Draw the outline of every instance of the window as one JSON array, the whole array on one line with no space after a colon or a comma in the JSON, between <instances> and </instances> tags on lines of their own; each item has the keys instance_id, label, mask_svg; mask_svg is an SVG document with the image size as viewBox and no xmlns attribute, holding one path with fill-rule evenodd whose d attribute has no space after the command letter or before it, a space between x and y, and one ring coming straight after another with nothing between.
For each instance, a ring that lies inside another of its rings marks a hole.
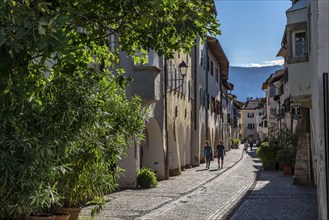
<instances>
[{"instance_id":1,"label":"window","mask_svg":"<svg viewBox=\"0 0 329 220\"><path fill-rule=\"evenodd\" d=\"M309 41L307 33L308 28L307 26L307 22L300 22L298 23L294 23L286 26L287 34L287 38L288 42L287 43L289 54L287 61L288 64L292 63L307 62L308 60L308 41Z\"/></svg>"},{"instance_id":2,"label":"window","mask_svg":"<svg viewBox=\"0 0 329 220\"><path fill-rule=\"evenodd\" d=\"M210 60L208 55L207 57L207 71L209 71L210 67Z\"/></svg>"},{"instance_id":3,"label":"window","mask_svg":"<svg viewBox=\"0 0 329 220\"><path fill-rule=\"evenodd\" d=\"M284 94L284 86L283 83L280 87L280 95Z\"/></svg>"},{"instance_id":4,"label":"window","mask_svg":"<svg viewBox=\"0 0 329 220\"><path fill-rule=\"evenodd\" d=\"M284 104L284 108L285 110L283 111L288 112L290 111L290 98L286 98L288 99L285 99Z\"/></svg>"},{"instance_id":5,"label":"window","mask_svg":"<svg viewBox=\"0 0 329 220\"><path fill-rule=\"evenodd\" d=\"M276 115L277 113L277 112L276 108L271 108L270 111L271 116L272 115Z\"/></svg>"},{"instance_id":6,"label":"window","mask_svg":"<svg viewBox=\"0 0 329 220\"><path fill-rule=\"evenodd\" d=\"M174 75L173 80L174 80L173 83L173 88L177 88L179 84L178 80L179 76L178 72L176 67L173 66L172 68L174 68L172 70L174 74L172 75Z\"/></svg>"},{"instance_id":7,"label":"window","mask_svg":"<svg viewBox=\"0 0 329 220\"><path fill-rule=\"evenodd\" d=\"M216 82L219 82L219 72L218 68L215 68L215 72Z\"/></svg>"},{"instance_id":8,"label":"window","mask_svg":"<svg viewBox=\"0 0 329 220\"><path fill-rule=\"evenodd\" d=\"M173 70L173 64L172 60L170 60L168 66L167 65L168 77L168 84L169 88L173 88L174 75Z\"/></svg>"},{"instance_id":9,"label":"window","mask_svg":"<svg viewBox=\"0 0 329 220\"><path fill-rule=\"evenodd\" d=\"M211 69L210 70L212 76L214 74L213 69L214 69L213 66L213 62L211 60L211 68L210 66Z\"/></svg>"},{"instance_id":10,"label":"window","mask_svg":"<svg viewBox=\"0 0 329 220\"><path fill-rule=\"evenodd\" d=\"M220 114L221 112L221 105L219 101L217 99L215 102L215 112L216 114Z\"/></svg>"},{"instance_id":11,"label":"window","mask_svg":"<svg viewBox=\"0 0 329 220\"><path fill-rule=\"evenodd\" d=\"M276 94L276 88L274 86L270 86L270 92L269 96L272 97L274 97Z\"/></svg>"},{"instance_id":12,"label":"window","mask_svg":"<svg viewBox=\"0 0 329 220\"><path fill-rule=\"evenodd\" d=\"M292 34L292 54L293 58L298 57L302 57L307 56L307 48L306 31L304 30L300 31L293 31Z\"/></svg>"},{"instance_id":13,"label":"window","mask_svg":"<svg viewBox=\"0 0 329 220\"><path fill-rule=\"evenodd\" d=\"M263 127L266 128L267 128L267 120L263 121Z\"/></svg>"},{"instance_id":14,"label":"window","mask_svg":"<svg viewBox=\"0 0 329 220\"><path fill-rule=\"evenodd\" d=\"M188 98L190 99L194 99L194 81L192 78L191 81L188 81L188 96L189 94Z\"/></svg>"},{"instance_id":15,"label":"window","mask_svg":"<svg viewBox=\"0 0 329 220\"><path fill-rule=\"evenodd\" d=\"M255 129L255 125L250 123L249 123L247 127L249 130L254 130Z\"/></svg>"},{"instance_id":16,"label":"window","mask_svg":"<svg viewBox=\"0 0 329 220\"><path fill-rule=\"evenodd\" d=\"M206 98L205 89L204 88L200 88L200 104L201 106L205 106L206 102Z\"/></svg>"},{"instance_id":17,"label":"window","mask_svg":"<svg viewBox=\"0 0 329 220\"><path fill-rule=\"evenodd\" d=\"M259 112L259 116L262 116L262 112Z\"/></svg>"},{"instance_id":18,"label":"window","mask_svg":"<svg viewBox=\"0 0 329 220\"><path fill-rule=\"evenodd\" d=\"M144 65L149 63L149 53L147 53L149 52L145 53L141 51L136 51L135 54L136 57L139 57L139 60L135 62L134 60L134 66L146 66Z\"/></svg>"},{"instance_id":19,"label":"window","mask_svg":"<svg viewBox=\"0 0 329 220\"><path fill-rule=\"evenodd\" d=\"M216 111L215 108L215 97L212 96L211 99L211 109L214 113Z\"/></svg>"},{"instance_id":20,"label":"window","mask_svg":"<svg viewBox=\"0 0 329 220\"><path fill-rule=\"evenodd\" d=\"M254 118L254 113L248 113L247 116L249 118Z\"/></svg>"}]
</instances>

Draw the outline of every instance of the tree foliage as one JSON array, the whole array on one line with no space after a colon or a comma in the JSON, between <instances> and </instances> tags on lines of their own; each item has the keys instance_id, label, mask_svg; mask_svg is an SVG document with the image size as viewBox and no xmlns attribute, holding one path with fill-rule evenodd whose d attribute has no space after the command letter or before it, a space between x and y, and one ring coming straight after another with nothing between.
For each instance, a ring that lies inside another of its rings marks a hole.
<instances>
[{"instance_id":1,"label":"tree foliage","mask_svg":"<svg viewBox=\"0 0 329 220\"><path fill-rule=\"evenodd\" d=\"M115 69L118 62L118 51L108 46L113 43L131 56L137 51L153 49L160 54L170 58L177 49L189 50L193 44L196 37L219 33L213 2L209 0L106 0L79 0L75 1L53 0L3 0L0 5L0 183L0 217L13 218L24 218L31 213L60 202L75 205L92 197L99 197L116 186L117 169L107 172L123 154L129 140L141 139L143 127L143 112L138 97L129 99L125 95L125 88L128 82L121 70ZM108 42L109 36L115 34L116 42ZM93 182L92 186L85 188L88 182ZM60 200L61 196L65 197L64 201ZM74 200L80 195L79 201ZM71 187L71 191L66 190Z\"/></svg>"}]
</instances>

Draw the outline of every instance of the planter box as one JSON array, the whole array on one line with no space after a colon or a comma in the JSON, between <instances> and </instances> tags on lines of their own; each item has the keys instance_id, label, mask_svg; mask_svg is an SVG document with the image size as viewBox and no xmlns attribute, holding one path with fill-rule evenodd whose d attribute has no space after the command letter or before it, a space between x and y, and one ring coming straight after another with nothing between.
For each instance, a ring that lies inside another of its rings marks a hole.
<instances>
[{"instance_id":1,"label":"planter box","mask_svg":"<svg viewBox=\"0 0 329 220\"><path fill-rule=\"evenodd\" d=\"M283 165L282 169L285 176L286 175L292 175L293 173L293 167L290 165Z\"/></svg>"}]
</instances>

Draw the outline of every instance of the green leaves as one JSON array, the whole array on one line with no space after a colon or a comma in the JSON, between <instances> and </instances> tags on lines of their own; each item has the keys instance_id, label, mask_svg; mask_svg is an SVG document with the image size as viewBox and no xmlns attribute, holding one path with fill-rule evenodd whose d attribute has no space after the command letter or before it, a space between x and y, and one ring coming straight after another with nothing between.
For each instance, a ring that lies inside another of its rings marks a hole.
<instances>
[{"instance_id":1,"label":"green leaves","mask_svg":"<svg viewBox=\"0 0 329 220\"><path fill-rule=\"evenodd\" d=\"M38 33L41 35L46 35L46 28L43 26L47 26L47 23L43 21L40 21L38 27Z\"/></svg>"},{"instance_id":2,"label":"green leaves","mask_svg":"<svg viewBox=\"0 0 329 220\"><path fill-rule=\"evenodd\" d=\"M57 203L61 197L66 197L61 202L71 206L86 202L91 196L101 204L102 195L111 191L117 186L117 178L122 172L116 165L119 158L123 157L129 140L140 140L143 136L144 123L147 112L141 106L141 100L137 97L127 99L125 89L131 79L126 77L123 69L115 69L119 61L119 48L130 56L139 50L142 54L136 62L147 62L146 52L151 49L169 58L176 51L182 49L187 51L193 46L196 36L204 37L208 34L219 34L217 18L211 11L214 6L212 1L196 0L133 0L129 1L107 0L81 0L75 1L59 0L49 1L11 0L0 4L0 171L0 216L6 218L26 218L30 213L39 211ZM107 40L110 35L113 40L110 47Z\"/></svg>"}]
</instances>

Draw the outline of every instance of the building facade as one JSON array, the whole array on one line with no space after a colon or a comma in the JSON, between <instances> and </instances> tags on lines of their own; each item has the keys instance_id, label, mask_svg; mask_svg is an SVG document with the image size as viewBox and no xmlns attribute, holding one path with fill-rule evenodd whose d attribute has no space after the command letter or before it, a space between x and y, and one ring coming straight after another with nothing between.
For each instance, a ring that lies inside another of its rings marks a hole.
<instances>
[{"instance_id":1,"label":"building facade","mask_svg":"<svg viewBox=\"0 0 329 220\"><path fill-rule=\"evenodd\" d=\"M133 79L127 90L127 95L131 97L137 95L141 97L143 106L149 113L151 117L145 122L145 140L140 143L132 143L128 149L127 156L120 161L120 166L126 170L125 174L119 181L121 187L136 187L136 172L143 167L151 168L156 174L159 180L167 179L171 176L180 175L183 170L193 166L197 166L204 162L203 148L206 140L210 142L214 151L221 138L229 150L229 139L232 133L229 121L229 103L226 92L233 89L233 85L228 82L228 70L229 62L218 40L213 37L207 37L205 43L198 38L197 43L190 53L176 52L173 58L167 59L160 57L153 51L149 51L146 55L146 63L134 63L131 58L121 53L120 65L126 70L126 75ZM186 65L183 69L182 64Z\"/></svg>"},{"instance_id":2,"label":"building facade","mask_svg":"<svg viewBox=\"0 0 329 220\"><path fill-rule=\"evenodd\" d=\"M316 0L312 1L306 0L292 0L292 6L286 11L287 23L282 42L282 47L279 52L280 56L284 57L288 69L289 83L289 91L291 104L300 108L300 130L294 176L295 183L306 184L316 184L318 193L318 213L319 219L328 219L329 202L328 181L329 173L328 158L329 160L328 147L329 140L328 127L328 120L329 116L328 107L329 100L328 95L329 49L328 45L329 39L329 20L328 1L324 1Z\"/></svg>"},{"instance_id":3,"label":"building facade","mask_svg":"<svg viewBox=\"0 0 329 220\"><path fill-rule=\"evenodd\" d=\"M240 121L241 127L241 139L244 140L248 140L254 142L256 142L256 140L260 140L260 136L258 132L263 128L260 126L263 115L264 98L257 98L255 99L251 98L247 98L247 100L244 105L241 111L241 123Z\"/></svg>"}]
</instances>

